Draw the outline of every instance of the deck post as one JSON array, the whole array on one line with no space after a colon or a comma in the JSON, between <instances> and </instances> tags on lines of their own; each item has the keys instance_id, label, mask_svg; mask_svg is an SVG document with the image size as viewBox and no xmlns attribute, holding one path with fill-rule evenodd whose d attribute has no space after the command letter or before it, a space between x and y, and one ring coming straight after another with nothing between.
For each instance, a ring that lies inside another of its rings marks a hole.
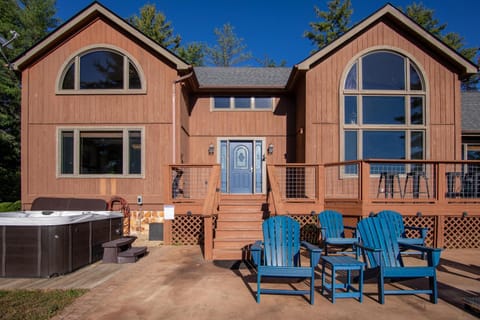
<instances>
[{"instance_id":1,"label":"deck post","mask_svg":"<svg viewBox=\"0 0 480 320\"><path fill-rule=\"evenodd\" d=\"M317 182L316 195L317 203L321 205L323 209L325 205L325 169L324 165L318 165L317 168Z\"/></svg>"},{"instance_id":2,"label":"deck post","mask_svg":"<svg viewBox=\"0 0 480 320\"><path fill-rule=\"evenodd\" d=\"M164 220L164 226L163 224L164 230L164 244L167 245L171 245L172 243L172 220Z\"/></svg>"},{"instance_id":3,"label":"deck post","mask_svg":"<svg viewBox=\"0 0 480 320\"><path fill-rule=\"evenodd\" d=\"M435 171L437 175L435 178L436 183L438 192L437 193L437 197L438 203L442 205L446 205L448 202L446 198L446 192L447 194L446 185L446 164L444 163L436 163L437 169Z\"/></svg>"},{"instance_id":4,"label":"deck post","mask_svg":"<svg viewBox=\"0 0 480 320\"><path fill-rule=\"evenodd\" d=\"M362 161L360 163L359 182L358 180L359 185L358 188L359 192L358 196L359 200L363 202L363 208L365 204L370 203L369 195L370 181L370 164L366 162Z\"/></svg>"},{"instance_id":5,"label":"deck post","mask_svg":"<svg viewBox=\"0 0 480 320\"><path fill-rule=\"evenodd\" d=\"M434 247L443 248L444 244L444 234L445 220L445 216L443 215L437 215L436 220L437 220L435 224L434 244L433 245Z\"/></svg>"},{"instance_id":6,"label":"deck post","mask_svg":"<svg viewBox=\"0 0 480 320\"><path fill-rule=\"evenodd\" d=\"M204 216L204 257L206 261L212 261L213 259L213 220L212 215L208 215Z\"/></svg>"}]
</instances>

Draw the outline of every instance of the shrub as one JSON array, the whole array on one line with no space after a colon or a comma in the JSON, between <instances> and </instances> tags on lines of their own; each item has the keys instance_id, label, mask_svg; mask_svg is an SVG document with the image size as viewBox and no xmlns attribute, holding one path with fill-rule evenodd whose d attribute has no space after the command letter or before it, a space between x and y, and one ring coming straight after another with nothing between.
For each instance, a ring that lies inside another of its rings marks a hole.
<instances>
[{"instance_id":1,"label":"shrub","mask_svg":"<svg viewBox=\"0 0 480 320\"><path fill-rule=\"evenodd\" d=\"M21 201L19 200L15 202L6 202L0 203L0 212L4 212L17 211L21 210Z\"/></svg>"}]
</instances>

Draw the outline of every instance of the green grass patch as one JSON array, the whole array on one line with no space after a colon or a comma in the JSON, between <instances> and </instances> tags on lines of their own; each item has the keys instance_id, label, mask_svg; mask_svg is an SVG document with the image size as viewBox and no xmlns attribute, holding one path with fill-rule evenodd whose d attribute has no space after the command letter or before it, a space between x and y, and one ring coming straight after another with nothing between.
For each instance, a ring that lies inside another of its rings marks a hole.
<instances>
[{"instance_id":1,"label":"green grass patch","mask_svg":"<svg viewBox=\"0 0 480 320\"><path fill-rule=\"evenodd\" d=\"M21 210L21 201L19 200L15 202L4 202L0 203L0 212L18 211Z\"/></svg>"},{"instance_id":2,"label":"green grass patch","mask_svg":"<svg viewBox=\"0 0 480 320\"><path fill-rule=\"evenodd\" d=\"M0 290L0 319L30 319L32 320L49 319L59 312L76 299L88 291L89 290L77 289L72 290L14 290L8 291Z\"/></svg>"}]
</instances>

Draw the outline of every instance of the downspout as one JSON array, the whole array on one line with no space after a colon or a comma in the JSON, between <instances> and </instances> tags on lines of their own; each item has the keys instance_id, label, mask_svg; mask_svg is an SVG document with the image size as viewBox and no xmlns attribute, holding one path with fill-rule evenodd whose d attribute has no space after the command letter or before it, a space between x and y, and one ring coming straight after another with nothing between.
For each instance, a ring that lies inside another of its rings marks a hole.
<instances>
[{"instance_id":1,"label":"downspout","mask_svg":"<svg viewBox=\"0 0 480 320\"><path fill-rule=\"evenodd\" d=\"M172 93L172 145L172 164L176 164L176 84L180 82L184 81L193 75L193 72L190 72L190 73L177 79L173 81L172 88L173 86Z\"/></svg>"}]
</instances>

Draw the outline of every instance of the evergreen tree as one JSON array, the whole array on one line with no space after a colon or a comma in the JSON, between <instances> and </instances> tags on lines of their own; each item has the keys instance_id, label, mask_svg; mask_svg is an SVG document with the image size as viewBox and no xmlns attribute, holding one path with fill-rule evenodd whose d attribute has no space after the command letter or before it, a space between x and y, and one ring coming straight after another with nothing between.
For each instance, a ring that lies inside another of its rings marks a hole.
<instances>
[{"instance_id":1,"label":"evergreen tree","mask_svg":"<svg viewBox=\"0 0 480 320\"><path fill-rule=\"evenodd\" d=\"M348 30L350 22L350 18L353 12L351 5L351 0L331 0L327 5L329 10L323 11L316 6L314 7L316 16L321 20L318 22L310 22L309 24L312 30L304 32L304 37L310 39L317 47L319 49L336 39Z\"/></svg>"},{"instance_id":2,"label":"evergreen tree","mask_svg":"<svg viewBox=\"0 0 480 320\"><path fill-rule=\"evenodd\" d=\"M178 48L177 52L180 57L193 66L202 66L204 65L205 53L205 45L200 43L192 43L184 47L182 46Z\"/></svg>"},{"instance_id":3,"label":"evergreen tree","mask_svg":"<svg viewBox=\"0 0 480 320\"><path fill-rule=\"evenodd\" d=\"M161 12L157 10L155 4L147 4L140 8L139 16L134 15L126 20L146 35L151 38L162 46L175 52L180 47L181 37L178 35L174 35L174 31L170 21L166 21L166 16Z\"/></svg>"},{"instance_id":4,"label":"evergreen tree","mask_svg":"<svg viewBox=\"0 0 480 320\"><path fill-rule=\"evenodd\" d=\"M278 63L273 59L266 55L265 55L263 59L257 58L255 59L261 67L284 67L286 66L286 62L287 61L283 60L279 63Z\"/></svg>"},{"instance_id":5,"label":"evergreen tree","mask_svg":"<svg viewBox=\"0 0 480 320\"><path fill-rule=\"evenodd\" d=\"M446 44L461 54L466 58L474 62L475 57L479 52L479 48L469 48L465 47L464 38L457 33L451 32L445 34L444 31L446 30L447 24L441 24L434 16L434 10L427 8L421 3L414 3L406 7L405 13L418 24L428 31L436 36ZM462 90L478 90L479 79L479 75L478 73L462 81Z\"/></svg>"},{"instance_id":6,"label":"evergreen tree","mask_svg":"<svg viewBox=\"0 0 480 320\"><path fill-rule=\"evenodd\" d=\"M53 28L60 22L55 18L56 10L54 0L3 0L0 9L0 36L6 40L10 40L13 35L10 31L15 30L20 36L7 46L2 46L0 60L0 182L0 202L20 200L20 101L21 93L20 78L10 69L10 63L16 56L30 47L45 36Z\"/></svg>"},{"instance_id":7,"label":"evergreen tree","mask_svg":"<svg viewBox=\"0 0 480 320\"><path fill-rule=\"evenodd\" d=\"M207 56L210 58L213 65L227 67L237 65L250 59L252 56L250 52L245 52L247 46L243 42L243 38L238 38L234 31L234 27L229 23L223 25L221 29L215 28L214 31L218 43L212 47L206 47Z\"/></svg>"}]
</instances>

